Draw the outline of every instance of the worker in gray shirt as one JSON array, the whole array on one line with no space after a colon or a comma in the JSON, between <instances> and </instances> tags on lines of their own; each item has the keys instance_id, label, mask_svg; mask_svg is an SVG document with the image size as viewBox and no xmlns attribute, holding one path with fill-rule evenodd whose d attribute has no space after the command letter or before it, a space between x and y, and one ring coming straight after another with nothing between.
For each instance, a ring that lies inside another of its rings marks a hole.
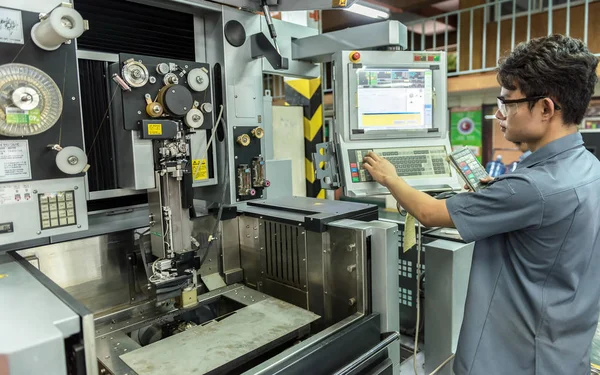
<instances>
[{"instance_id":1,"label":"worker in gray shirt","mask_svg":"<svg viewBox=\"0 0 600 375\"><path fill-rule=\"evenodd\" d=\"M526 142L533 153L521 162L513 173L496 178L480 191L459 194L443 202L414 189L397 176L394 166L378 155L370 153L365 157L364 166L377 181L387 187L403 208L427 227L456 227L465 241L475 243L464 317L453 367L455 374L542 375L582 375L590 373L590 349L600 313L600 162L585 148L577 126L581 121L594 91L598 61L580 40L555 34L520 44L498 64L498 80L502 85L496 116L506 139L513 142Z\"/></svg>"}]
</instances>

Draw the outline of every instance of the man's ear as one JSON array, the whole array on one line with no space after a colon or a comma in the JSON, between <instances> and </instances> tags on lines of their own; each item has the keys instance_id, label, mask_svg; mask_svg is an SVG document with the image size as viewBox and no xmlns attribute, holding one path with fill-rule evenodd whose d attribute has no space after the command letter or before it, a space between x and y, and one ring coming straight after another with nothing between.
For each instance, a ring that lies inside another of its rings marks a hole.
<instances>
[{"instance_id":1,"label":"man's ear","mask_svg":"<svg viewBox=\"0 0 600 375\"><path fill-rule=\"evenodd\" d=\"M548 98L544 98L543 100L542 98L542 118L545 120L550 120L551 116L552 118L556 112L555 106L553 101L552 100Z\"/></svg>"}]
</instances>

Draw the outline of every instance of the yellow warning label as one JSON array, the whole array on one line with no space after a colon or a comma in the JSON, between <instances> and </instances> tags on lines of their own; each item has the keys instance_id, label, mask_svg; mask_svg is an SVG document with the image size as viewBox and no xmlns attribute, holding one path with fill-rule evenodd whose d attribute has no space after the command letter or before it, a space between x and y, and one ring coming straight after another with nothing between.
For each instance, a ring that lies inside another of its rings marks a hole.
<instances>
[{"instance_id":1,"label":"yellow warning label","mask_svg":"<svg viewBox=\"0 0 600 375\"><path fill-rule=\"evenodd\" d=\"M162 131L162 124L148 124L148 135L155 135L159 136L163 134Z\"/></svg>"},{"instance_id":2,"label":"yellow warning label","mask_svg":"<svg viewBox=\"0 0 600 375\"><path fill-rule=\"evenodd\" d=\"M207 159L194 159L196 160L192 160L192 172L194 181L204 180L208 179L208 176Z\"/></svg>"},{"instance_id":3,"label":"yellow warning label","mask_svg":"<svg viewBox=\"0 0 600 375\"><path fill-rule=\"evenodd\" d=\"M336 8L337 7L346 7L347 3L347 0L332 0L332 7Z\"/></svg>"},{"instance_id":4,"label":"yellow warning label","mask_svg":"<svg viewBox=\"0 0 600 375\"><path fill-rule=\"evenodd\" d=\"M0 274L0 279L2 279L6 277L8 277L8 275L6 274Z\"/></svg>"}]
</instances>

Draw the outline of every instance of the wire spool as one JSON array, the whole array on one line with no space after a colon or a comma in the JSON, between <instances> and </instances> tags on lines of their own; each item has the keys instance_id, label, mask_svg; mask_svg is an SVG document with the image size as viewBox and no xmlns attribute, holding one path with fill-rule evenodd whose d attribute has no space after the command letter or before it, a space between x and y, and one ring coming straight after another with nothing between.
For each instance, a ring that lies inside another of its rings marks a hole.
<instances>
[{"instance_id":1,"label":"wire spool","mask_svg":"<svg viewBox=\"0 0 600 375\"><path fill-rule=\"evenodd\" d=\"M44 72L30 65L18 64L6 64L0 66L0 135L15 137L29 136L39 134L48 130L57 122L61 115L63 107L62 95L56 83Z\"/></svg>"},{"instance_id":2,"label":"wire spool","mask_svg":"<svg viewBox=\"0 0 600 375\"><path fill-rule=\"evenodd\" d=\"M152 102L148 104L147 103L146 110L147 114L151 117L153 118L160 117L163 113L164 111L163 107L160 103L156 102Z\"/></svg>"},{"instance_id":3,"label":"wire spool","mask_svg":"<svg viewBox=\"0 0 600 375\"><path fill-rule=\"evenodd\" d=\"M208 75L205 71L199 68L193 68L188 74L187 78L188 84L192 90L197 92L201 92L207 89L210 82Z\"/></svg>"},{"instance_id":4,"label":"wire spool","mask_svg":"<svg viewBox=\"0 0 600 375\"><path fill-rule=\"evenodd\" d=\"M51 51L58 49L63 43L69 40L75 39L82 35L88 28L87 21L84 21L81 15L74 9L70 7L60 6L55 9L38 23L34 25L31 31L31 37L34 43L40 48L44 50Z\"/></svg>"},{"instance_id":5,"label":"wire spool","mask_svg":"<svg viewBox=\"0 0 600 375\"><path fill-rule=\"evenodd\" d=\"M184 119L185 124L189 127L195 129L200 128L202 125L204 121L204 117L203 113L199 110L194 108L187 113Z\"/></svg>"},{"instance_id":6,"label":"wire spool","mask_svg":"<svg viewBox=\"0 0 600 375\"><path fill-rule=\"evenodd\" d=\"M163 107L165 111L177 117L184 117L193 106L194 101L191 92L186 87L179 85L168 85L160 89L158 95L158 101Z\"/></svg>"},{"instance_id":7,"label":"wire spool","mask_svg":"<svg viewBox=\"0 0 600 375\"><path fill-rule=\"evenodd\" d=\"M149 74L148 70L145 65L138 61L132 59L128 59L130 60L125 61L124 65L122 69L122 74L123 78L130 86L138 88L145 86L149 79Z\"/></svg>"},{"instance_id":8,"label":"wire spool","mask_svg":"<svg viewBox=\"0 0 600 375\"><path fill-rule=\"evenodd\" d=\"M87 167L87 157L85 153L82 149L73 146L69 146L61 149L57 154L55 160L57 166L63 173L71 175L77 174L83 172Z\"/></svg>"}]
</instances>

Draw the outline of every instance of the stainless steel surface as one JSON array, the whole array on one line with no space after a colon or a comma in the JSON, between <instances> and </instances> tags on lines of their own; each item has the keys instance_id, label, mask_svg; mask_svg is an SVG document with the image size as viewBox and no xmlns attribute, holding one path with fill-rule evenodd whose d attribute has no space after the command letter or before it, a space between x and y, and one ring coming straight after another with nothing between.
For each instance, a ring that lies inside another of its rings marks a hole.
<instances>
[{"instance_id":1,"label":"stainless steel surface","mask_svg":"<svg viewBox=\"0 0 600 375\"><path fill-rule=\"evenodd\" d=\"M84 177L79 177L72 178L4 183L0 184L0 210L2 217L1 222L13 222L14 232L0 234L0 246L11 244L32 239L86 231L88 227L88 221ZM50 229L42 229L41 215L39 203L40 196L45 193L54 193L64 191L73 191L74 197L76 224ZM14 196L20 195L21 199L17 201ZM26 198L25 194L30 194L30 199Z\"/></svg>"},{"instance_id":2,"label":"stainless steel surface","mask_svg":"<svg viewBox=\"0 0 600 375\"><path fill-rule=\"evenodd\" d=\"M396 341L399 340L400 336L399 332L391 332L383 335L387 335L382 341L352 362L338 371L336 371L334 375L347 375L351 374L358 368L363 364L370 358L376 355Z\"/></svg>"},{"instance_id":3,"label":"stainless steel surface","mask_svg":"<svg viewBox=\"0 0 600 375\"><path fill-rule=\"evenodd\" d=\"M184 332L120 356L121 359L140 375L147 375L171 373L187 374L192 373L203 374L219 368L235 360L255 352L276 341L305 327L318 318L318 316L272 297L241 309L223 320L192 328ZM201 342L211 343L211 345L196 345ZM173 350L177 350L177 356L173 356Z\"/></svg>"},{"instance_id":4,"label":"stainless steel surface","mask_svg":"<svg viewBox=\"0 0 600 375\"><path fill-rule=\"evenodd\" d=\"M118 306L127 306L133 301L139 301L149 298L149 292L146 287L145 273L143 268L140 264L135 275L137 284L135 288L137 292L133 297L130 293L129 276L133 271L129 265L127 257L138 249L134 247L133 234L130 230L102 236L67 242L23 250L18 252L22 257L28 260L55 283L94 313L99 314Z\"/></svg>"},{"instance_id":5,"label":"stainless steel surface","mask_svg":"<svg viewBox=\"0 0 600 375\"><path fill-rule=\"evenodd\" d=\"M223 262L222 267L224 277L227 284L231 284L241 282L243 281L243 271L241 267L241 259L239 242L239 228L238 219L236 218L221 222L222 243L222 258Z\"/></svg>"},{"instance_id":6,"label":"stainless steel surface","mask_svg":"<svg viewBox=\"0 0 600 375\"><path fill-rule=\"evenodd\" d=\"M94 316L90 313L82 317L82 326L84 342L83 341L84 347L85 362L86 374L94 374L98 373L98 363L96 351L95 337L95 333Z\"/></svg>"},{"instance_id":7,"label":"stainless steel surface","mask_svg":"<svg viewBox=\"0 0 600 375\"><path fill-rule=\"evenodd\" d=\"M354 27L338 31L297 39L292 42L292 58L298 60L316 62L332 61L332 55L339 51L370 50L378 47L395 46L399 46L403 49L407 49L407 27L397 21L385 21L362 26Z\"/></svg>"},{"instance_id":8,"label":"stainless steel surface","mask_svg":"<svg viewBox=\"0 0 600 375\"><path fill-rule=\"evenodd\" d=\"M288 349L274 357L262 363L256 367L244 373L243 375L265 375L269 374L280 365L294 357L297 353L307 348L316 346L324 342L333 334L351 326L364 316L357 313L337 323L315 335Z\"/></svg>"},{"instance_id":9,"label":"stainless steel surface","mask_svg":"<svg viewBox=\"0 0 600 375\"><path fill-rule=\"evenodd\" d=\"M244 271L244 283L254 288L258 288L258 284L261 278L261 272L259 227L262 227L262 222L259 223L259 219L247 216L238 216L239 230L239 243L241 259L241 266Z\"/></svg>"},{"instance_id":10,"label":"stainless steel surface","mask_svg":"<svg viewBox=\"0 0 600 375\"><path fill-rule=\"evenodd\" d=\"M94 60L98 61L115 62L119 62L119 55L117 54L93 51L77 49L77 58L79 59Z\"/></svg>"},{"instance_id":11,"label":"stainless steel surface","mask_svg":"<svg viewBox=\"0 0 600 375\"><path fill-rule=\"evenodd\" d=\"M370 304L368 291L367 268L367 262L366 233L360 230L338 227L334 223L327 232L328 244L323 250L324 293L325 297L325 322L329 325L334 324L355 313L366 313Z\"/></svg>"},{"instance_id":12,"label":"stainless steel surface","mask_svg":"<svg viewBox=\"0 0 600 375\"><path fill-rule=\"evenodd\" d=\"M456 351L457 343L464 312L464 307L470 271L473 248L473 244L467 244L446 240L436 240L424 246L427 258L427 281L426 296L424 305L425 331L425 373L430 373ZM451 375L452 362L441 370L438 374Z\"/></svg>"},{"instance_id":13,"label":"stainless steel surface","mask_svg":"<svg viewBox=\"0 0 600 375\"><path fill-rule=\"evenodd\" d=\"M93 200L106 199L118 197L127 196L146 194L146 192L144 191L128 189L112 189L114 190L97 191L93 192L89 192L88 200Z\"/></svg>"},{"instance_id":14,"label":"stainless steel surface","mask_svg":"<svg viewBox=\"0 0 600 375\"><path fill-rule=\"evenodd\" d=\"M330 224L334 226L345 227L363 231L371 240L371 267L370 278L371 300L366 306L370 305L373 312L380 314L382 330L391 332L400 331L399 295L398 297L399 280L397 272L398 256L398 224L380 221L366 222L360 222L348 220L344 220ZM398 342L391 346L390 355L396 371L400 362L400 346ZM365 295L369 295L368 290L362 290ZM354 272L360 272L360 265Z\"/></svg>"},{"instance_id":15,"label":"stainless steel surface","mask_svg":"<svg viewBox=\"0 0 600 375\"><path fill-rule=\"evenodd\" d=\"M221 276L217 273L213 273L206 276L202 276L201 278L204 284L209 291L211 291L219 289L226 286L225 282L224 281Z\"/></svg>"},{"instance_id":16,"label":"stainless steel surface","mask_svg":"<svg viewBox=\"0 0 600 375\"><path fill-rule=\"evenodd\" d=\"M222 246L224 238L230 236L224 231L220 223L217 227L216 233L211 233L215 227L215 216L205 216L192 221L192 235L200 244L199 256L203 258L207 248L209 252L199 270L198 274L204 276L215 273L219 273L223 266L222 256L223 252ZM209 245L208 239L210 235L216 236L216 239ZM230 241L229 237L226 241Z\"/></svg>"},{"instance_id":17,"label":"stainless steel surface","mask_svg":"<svg viewBox=\"0 0 600 375\"><path fill-rule=\"evenodd\" d=\"M4 308L0 309L0 330L5 339L0 341L0 356L2 360L2 372L13 374L24 374L47 373L61 374L66 373L66 355L64 343L65 339L81 331L79 316L68 307L9 255L0 255L0 274L4 277L0 278L0 293Z\"/></svg>"},{"instance_id":18,"label":"stainless steel surface","mask_svg":"<svg viewBox=\"0 0 600 375\"><path fill-rule=\"evenodd\" d=\"M119 331L115 331L109 335L100 337L95 339L97 354L97 360L101 367L109 371L113 374L118 375L128 374L129 375L135 375L136 373L119 358L119 356L140 348L141 346L128 336L125 332Z\"/></svg>"},{"instance_id":19,"label":"stainless steel surface","mask_svg":"<svg viewBox=\"0 0 600 375\"><path fill-rule=\"evenodd\" d=\"M131 131L125 139L116 138L116 147L118 151L117 171L119 188L124 188L138 190L150 189L155 188L152 140L148 140L140 139L140 131Z\"/></svg>"},{"instance_id":20,"label":"stainless steel surface","mask_svg":"<svg viewBox=\"0 0 600 375\"><path fill-rule=\"evenodd\" d=\"M307 284L309 292L309 310L321 316L326 316L324 292L325 292L325 274L323 251L327 250L327 236L320 233L310 231L306 233L306 248L313 250L307 252L306 260L307 276ZM326 323L323 319L316 324L321 328L325 328Z\"/></svg>"}]
</instances>

